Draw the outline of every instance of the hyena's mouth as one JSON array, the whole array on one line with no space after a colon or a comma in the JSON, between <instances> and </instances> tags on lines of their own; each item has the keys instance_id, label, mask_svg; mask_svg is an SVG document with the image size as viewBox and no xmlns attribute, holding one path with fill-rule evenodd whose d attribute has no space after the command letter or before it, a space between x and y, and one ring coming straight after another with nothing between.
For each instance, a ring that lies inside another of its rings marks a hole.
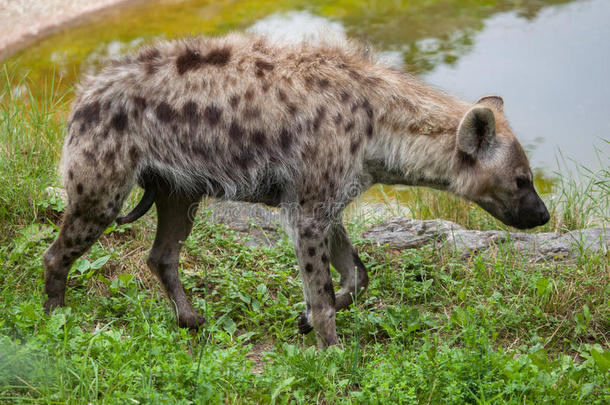
<instances>
[{"instance_id":1,"label":"hyena's mouth","mask_svg":"<svg viewBox=\"0 0 610 405\"><path fill-rule=\"evenodd\" d=\"M480 201L476 201L477 204L491 215L505 224L520 229L528 229L540 225L539 223L535 223L528 218L523 216L504 206L493 201L486 201L482 200Z\"/></svg>"},{"instance_id":2,"label":"hyena's mouth","mask_svg":"<svg viewBox=\"0 0 610 405\"><path fill-rule=\"evenodd\" d=\"M516 212L505 208L501 210L499 216L492 211L482 206L487 211L505 224L521 230L529 229L543 225L548 222L550 216L549 216L548 212L544 206L540 209L536 211L532 210L523 210Z\"/></svg>"}]
</instances>

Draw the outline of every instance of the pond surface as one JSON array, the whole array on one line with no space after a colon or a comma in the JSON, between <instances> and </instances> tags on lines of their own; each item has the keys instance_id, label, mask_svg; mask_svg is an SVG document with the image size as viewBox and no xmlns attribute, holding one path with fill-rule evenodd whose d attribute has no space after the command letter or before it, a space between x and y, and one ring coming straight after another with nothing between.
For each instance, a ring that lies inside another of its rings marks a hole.
<instances>
[{"instance_id":1,"label":"pond surface","mask_svg":"<svg viewBox=\"0 0 610 405\"><path fill-rule=\"evenodd\" d=\"M53 74L63 90L72 86L82 72L94 71L107 60L157 38L171 38L194 34L219 34L232 30L249 30L291 40L319 35L336 35L354 37L371 43L379 52L379 58L417 74L426 81L468 100L475 100L486 93L504 96L507 115L517 136L530 152L533 166L548 175L557 169L556 160L559 150L567 157L593 169L609 165L610 145L602 139L610 139L610 2L606 0L569 1L565 0L467 0L345 0L211 1L195 0L187 1L165 0L130 6L106 13L87 23L52 36L12 57L18 68L27 70L36 87L44 87ZM601 161L596 155L596 148L601 150Z\"/></svg>"}]
</instances>

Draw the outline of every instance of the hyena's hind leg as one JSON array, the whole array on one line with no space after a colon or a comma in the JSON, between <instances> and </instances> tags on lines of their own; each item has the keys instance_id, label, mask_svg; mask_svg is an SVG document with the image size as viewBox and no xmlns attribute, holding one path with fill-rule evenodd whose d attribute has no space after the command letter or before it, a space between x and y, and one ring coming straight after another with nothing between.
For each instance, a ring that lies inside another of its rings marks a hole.
<instances>
[{"instance_id":1,"label":"hyena's hind leg","mask_svg":"<svg viewBox=\"0 0 610 405\"><path fill-rule=\"evenodd\" d=\"M204 318L195 312L186 295L179 277L178 266L179 256L183 241L187 238L191 230L198 205L200 199L184 198L174 194L170 196L165 191L158 191L156 195L155 202L157 210L158 220L157 231L153 247L147 260L147 264L153 273L158 276L164 287L171 302L177 313L179 327L197 328L205 322Z\"/></svg>"},{"instance_id":2,"label":"hyena's hind leg","mask_svg":"<svg viewBox=\"0 0 610 405\"><path fill-rule=\"evenodd\" d=\"M355 297L362 293L367 288L369 281L367 270L350 240L346 230L342 223L334 224L329 233L329 241L330 259L333 266L340 274L340 289L336 295L336 310L338 311L346 308L351 305Z\"/></svg>"},{"instance_id":3,"label":"hyena's hind leg","mask_svg":"<svg viewBox=\"0 0 610 405\"><path fill-rule=\"evenodd\" d=\"M45 275L45 291L48 298L44 305L47 314L56 307L65 305L65 291L68 273L74 261L83 255L101 235L106 228L112 223L118 214L125 198L129 192L131 184L114 185L105 187L97 185L91 185L85 181L78 181L74 179L76 175L70 171L70 179L65 186L68 194L68 203L58 237L44 255Z\"/></svg>"}]
</instances>

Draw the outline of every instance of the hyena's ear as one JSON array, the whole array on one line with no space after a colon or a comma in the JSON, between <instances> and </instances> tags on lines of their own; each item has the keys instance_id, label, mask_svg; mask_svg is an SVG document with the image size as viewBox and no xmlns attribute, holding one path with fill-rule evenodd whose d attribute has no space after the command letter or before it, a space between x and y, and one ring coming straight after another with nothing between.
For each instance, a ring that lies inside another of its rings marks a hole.
<instances>
[{"instance_id":1,"label":"hyena's ear","mask_svg":"<svg viewBox=\"0 0 610 405\"><path fill-rule=\"evenodd\" d=\"M495 137L495 118L493 112L488 107L473 107L464 116L458 128L457 135L457 146L459 150L476 159L477 155L488 147L493 141Z\"/></svg>"},{"instance_id":2,"label":"hyena's ear","mask_svg":"<svg viewBox=\"0 0 610 405\"><path fill-rule=\"evenodd\" d=\"M503 112L504 106L504 102L502 98L498 96L492 95L482 97L474 104L479 104L481 105L495 108L498 112Z\"/></svg>"}]
</instances>

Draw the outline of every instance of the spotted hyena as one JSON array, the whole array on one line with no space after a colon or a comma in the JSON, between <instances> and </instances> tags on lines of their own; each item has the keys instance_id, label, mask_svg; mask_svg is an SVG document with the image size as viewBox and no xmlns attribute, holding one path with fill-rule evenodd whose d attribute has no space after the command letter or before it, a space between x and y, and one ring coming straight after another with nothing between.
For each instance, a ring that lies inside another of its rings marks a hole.
<instances>
[{"instance_id":1,"label":"spotted hyena","mask_svg":"<svg viewBox=\"0 0 610 405\"><path fill-rule=\"evenodd\" d=\"M59 236L45 254L47 311L64 304L66 277L73 262L89 248L115 219L120 223L134 221L155 204L158 217L157 235L146 264L160 279L176 309L179 326L196 328L205 320L195 312L183 290L178 273L178 258L181 246L192 228L192 210L203 196L262 203L280 207L293 242L303 283L306 309L298 321L302 333L315 328L321 346L336 344L335 312L350 305L355 294L367 288L367 270L350 241L341 220L342 209L354 198L375 183L427 186L448 191L475 202L503 222L522 229L546 223L550 216L534 189L527 157L503 117L503 100L491 95L473 103L461 101L423 84L407 74L379 64L358 47L347 44L277 44L260 37L233 34L219 38L200 37L156 44L115 62L81 83L69 120L60 169L69 199ZM127 216L116 219L122 204L136 182L145 190L141 203ZM335 293L330 274L330 264L341 274L340 289Z\"/></svg>"}]
</instances>

